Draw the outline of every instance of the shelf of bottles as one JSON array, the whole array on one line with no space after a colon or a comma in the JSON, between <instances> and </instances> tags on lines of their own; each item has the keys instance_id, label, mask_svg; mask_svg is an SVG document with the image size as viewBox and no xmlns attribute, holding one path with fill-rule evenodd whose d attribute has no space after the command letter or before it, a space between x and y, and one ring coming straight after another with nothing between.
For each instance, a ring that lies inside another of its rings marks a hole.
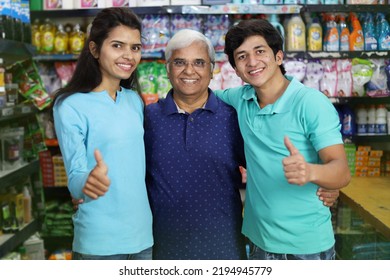
<instances>
[{"instance_id":1,"label":"shelf of bottles","mask_svg":"<svg viewBox=\"0 0 390 280\"><path fill-rule=\"evenodd\" d=\"M197 5L172 6L150 7L130 7L135 13L140 15L149 14L289 14L298 13L301 11L302 5L266 5L244 4L227 4L225 5L199 6ZM32 18L41 18L49 16L51 17L94 17L102 9L74 9L72 10L51 10L31 11Z\"/></svg>"}]
</instances>

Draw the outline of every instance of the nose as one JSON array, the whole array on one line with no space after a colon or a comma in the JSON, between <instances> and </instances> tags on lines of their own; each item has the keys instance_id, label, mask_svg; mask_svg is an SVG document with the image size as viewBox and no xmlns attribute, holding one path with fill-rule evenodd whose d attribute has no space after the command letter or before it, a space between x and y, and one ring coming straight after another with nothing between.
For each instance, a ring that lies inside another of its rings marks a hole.
<instances>
[{"instance_id":1,"label":"nose","mask_svg":"<svg viewBox=\"0 0 390 280\"><path fill-rule=\"evenodd\" d=\"M131 49L132 48L124 48L124 50L122 56L127 59L132 59L133 57L133 53Z\"/></svg>"},{"instance_id":2,"label":"nose","mask_svg":"<svg viewBox=\"0 0 390 280\"><path fill-rule=\"evenodd\" d=\"M188 73L192 73L196 71L195 70L193 63L189 62L187 62L184 67L184 72Z\"/></svg>"},{"instance_id":3,"label":"nose","mask_svg":"<svg viewBox=\"0 0 390 280\"><path fill-rule=\"evenodd\" d=\"M258 60L255 55L249 55L248 58L248 66L253 66L257 64Z\"/></svg>"}]
</instances>

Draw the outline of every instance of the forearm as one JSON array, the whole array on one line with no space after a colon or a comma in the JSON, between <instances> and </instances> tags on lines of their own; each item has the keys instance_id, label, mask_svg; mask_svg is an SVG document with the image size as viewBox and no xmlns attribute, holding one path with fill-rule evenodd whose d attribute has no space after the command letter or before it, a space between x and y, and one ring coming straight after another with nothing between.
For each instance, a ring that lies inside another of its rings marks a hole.
<instances>
[{"instance_id":1,"label":"forearm","mask_svg":"<svg viewBox=\"0 0 390 280\"><path fill-rule=\"evenodd\" d=\"M323 188L330 189L339 189L347 186L350 181L351 177L349 169L346 160L342 159L336 159L324 164L309 164L310 170L310 182L314 183Z\"/></svg>"}]
</instances>

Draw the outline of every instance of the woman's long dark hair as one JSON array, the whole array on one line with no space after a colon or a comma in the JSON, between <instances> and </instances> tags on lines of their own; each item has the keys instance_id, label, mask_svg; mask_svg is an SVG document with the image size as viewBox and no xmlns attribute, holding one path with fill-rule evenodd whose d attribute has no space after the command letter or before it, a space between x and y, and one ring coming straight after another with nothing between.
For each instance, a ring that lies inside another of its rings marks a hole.
<instances>
[{"instance_id":1,"label":"woman's long dark hair","mask_svg":"<svg viewBox=\"0 0 390 280\"><path fill-rule=\"evenodd\" d=\"M142 32L142 21L128 8L108 8L104 9L97 14L93 21L89 36L87 39L83 49L79 56L76 67L71 79L67 85L56 92L53 104L57 101L61 101L73 94L78 92L87 93L91 91L99 85L102 81L102 74L97 59L90 53L89 46L89 42L93 41L96 45L97 53L100 53L101 48L104 41L108 36L109 32L114 28L120 25L126 26L132 29L136 29ZM136 72L135 70L129 78L130 79L121 80L120 85L126 88L137 88L137 81Z\"/></svg>"}]
</instances>

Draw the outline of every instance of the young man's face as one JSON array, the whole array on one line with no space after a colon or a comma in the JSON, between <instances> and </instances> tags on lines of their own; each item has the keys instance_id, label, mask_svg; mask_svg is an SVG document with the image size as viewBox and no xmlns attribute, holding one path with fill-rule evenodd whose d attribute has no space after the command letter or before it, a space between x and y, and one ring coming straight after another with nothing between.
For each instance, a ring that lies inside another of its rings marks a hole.
<instances>
[{"instance_id":1,"label":"young man's face","mask_svg":"<svg viewBox=\"0 0 390 280\"><path fill-rule=\"evenodd\" d=\"M184 48L174 50L168 64L168 76L174 90L174 94L190 97L198 97L204 94L208 94L208 87L212 76L211 63L206 45L203 42L195 42Z\"/></svg>"},{"instance_id":2,"label":"young man's face","mask_svg":"<svg viewBox=\"0 0 390 280\"><path fill-rule=\"evenodd\" d=\"M263 37L258 35L254 35L247 38L234 52L234 58L236 65L235 69L237 74L242 80L251 85L258 88L262 87L272 80L277 75L281 75L281 71L279 67L283 61L283 54L281 50L275 55Z\"/></svg>"}]
</instances>

